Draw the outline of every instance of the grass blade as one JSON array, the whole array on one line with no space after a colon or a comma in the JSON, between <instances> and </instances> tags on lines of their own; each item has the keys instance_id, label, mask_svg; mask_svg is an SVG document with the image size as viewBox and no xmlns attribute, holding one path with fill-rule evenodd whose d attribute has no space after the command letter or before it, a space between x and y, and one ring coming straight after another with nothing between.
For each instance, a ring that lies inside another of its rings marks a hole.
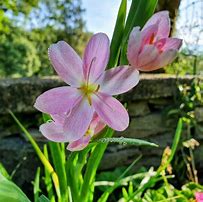
<instances>
[{"instance_id":1,"label":"grass blade","mask_svg":"<svg viewBox=\"0 0 203 202\"><path fill-rule=\"evenodd\" d=\"M52 178L55 188L58 198L59 201L61 201L61 196L59 182L58 177L49 161L47 159L39 147L36 142L32 137L31 135L26 129L20 122L14 114L9 110L8 110L11 115L19 127L24 133L32 145L36 153L43 164L47 169L47 170L50 174L52 177Z\"/></svg>"},{"instance_id":2,"label":"grass blade","mask_svg":"<svg viewBox=\"0 0 203 202\"><path fill-rule=\"evenodd\" d=\"M40 188L40 167L38 167L37 170L35 177L34 184L34 202L38 202L39 198Z\"/></svg>"},{"instance_id":3,"label":"grass blade","mask_svg":"<svg viewBox=\"0 0 203 202\"><path fill-rule=\"evenodd\" d=\"M55 202L55 198L53 190L53 186L51 176L47 170L45 166L44 169L44 171L45 175L44 180L46 187L46 191L47 189L48 196L50 200L50 202ZM48 160L49 160L48 149L47 150L47 146L45 143L44 148L44 154L47 159Z\"/></svg>"},{"instance_id":4,"label":"grass blade","mask_svg":"<svg viewBox=\"0 0 203 202\"><path fill-rule=\"evenodd\" d=\"M3 176L9 180L11 180L11 176L10 176L5 168L1 162L0 165L0 172Z\"/></svg>"},{"instance_id":5,"label":"grass blade","mask_svg":"<svg viewBox=\"0 0 203 202\"><path fill-rule=\"evenodd\" d=\"M136 158L120 176L115 182L113 186L106 190L99 199L98 202L106 202L109 196L116 188L122 184L122 182L121 184L122 180L126 174L130 171L135 164L136 163L140 160L142 156L140 156L142 155L138 156L138 158Z\"/></svg>"},{"instance_id":6,"label":"grass blade","mask_svg":"<svg viewBox=\"0 0 203 202\"><path fill-rule=\"evenodd\" d=\"M51 156L53 161L54 167L59 179L60 188L61 192L61 196L65 202L66 200L67 202L68 197L67 180L66 172L65 170L65 166L63 158L62 149L61 151L60 143L50 142L48 144L51 152Z\"/></svg>"}]
</instances>

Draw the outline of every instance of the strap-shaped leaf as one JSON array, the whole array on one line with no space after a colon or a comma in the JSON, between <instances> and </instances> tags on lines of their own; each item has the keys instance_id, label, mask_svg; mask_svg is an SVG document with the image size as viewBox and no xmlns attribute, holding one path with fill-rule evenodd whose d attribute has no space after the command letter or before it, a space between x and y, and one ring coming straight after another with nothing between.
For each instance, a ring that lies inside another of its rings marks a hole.
<instances>
[{"instance_id":1,"label":"strap-shaped leaf","mask_svg":"<svg viewBox=\"0 0 203 202\"><path fill-rule=\"evenodd\" d=\"M129 138L120 137L118 138L102 138L97 140L96 142L105 143L116 143L124 145L130 144L129 145L143 146L147 146L158 147L158 145L154 143L149 142L144 140L139 139Z\"/></svg>"}]
</instances>

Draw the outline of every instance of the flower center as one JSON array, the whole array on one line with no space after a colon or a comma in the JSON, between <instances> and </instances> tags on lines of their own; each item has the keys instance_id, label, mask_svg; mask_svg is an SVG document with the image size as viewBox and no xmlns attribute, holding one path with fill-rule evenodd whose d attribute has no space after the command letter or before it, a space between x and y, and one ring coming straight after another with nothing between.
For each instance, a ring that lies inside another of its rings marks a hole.
<instances>
[{"instance_id":1,"label":"flower center","mask_svg":"<svg viewBox=\"0 0 203 202\"><path fill-rule=\"evenodd\" d=\"M89 84L85 83L87 84L83 84L80 88L78 88L81 92L82 90L83 95L86 97L87 97L89 103L91 106L91 95L95 93L96 91L97 93L100 87L100 85Z\"/></svg>"}]
</instances>

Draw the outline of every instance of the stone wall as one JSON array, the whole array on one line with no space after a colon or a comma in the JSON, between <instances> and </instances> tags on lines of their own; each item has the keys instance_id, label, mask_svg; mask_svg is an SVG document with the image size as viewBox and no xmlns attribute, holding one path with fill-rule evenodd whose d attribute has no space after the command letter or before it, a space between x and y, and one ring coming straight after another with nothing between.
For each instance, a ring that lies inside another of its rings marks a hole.
<instances>
[{"instance_id":1,"label":"stone wall","mask_svg":"<svg viewBox=\"0 0 203 202\"><path fill-rule=\"evenodd\" d=\"M139 84L130 92L119 97L120 101L127 103L131 120L129 128L125 131L120 133L116 133L117 136L140 138L149 140L160 145L159 148L142 147L142 148L124 145L109 145L100 167L103 170L109 169L128 164L141 153L143 157L136 167L145 166L158 166L160 162L160 158L163 150L166 146L171 144L176 126L178 120L166 118L167 110L174 104L177 97L177 85L182 84L190 85L194 78L189 76L176 79L176 76L156 74L158 75L143 74ZM9 79L0 80L0 160L10 172L16 169L14 180L23 187L30 186L30 181L33 177L37 166L40 164L30 144L24 137L8 113L8 109L12 110L30 131L38 142L42 145L45 140L38 131L41 114L33 108L33 104L37 96L46 90L59 86L66 85L56 77L39 79L35 78ZM195 110L197 125L194 136L201 144L203 140L203 107L199 106ZM203 151L203 145L197 149L196 162L200 172L203 167L203 161L202 157Z\"/></svg>"}]
</instances>

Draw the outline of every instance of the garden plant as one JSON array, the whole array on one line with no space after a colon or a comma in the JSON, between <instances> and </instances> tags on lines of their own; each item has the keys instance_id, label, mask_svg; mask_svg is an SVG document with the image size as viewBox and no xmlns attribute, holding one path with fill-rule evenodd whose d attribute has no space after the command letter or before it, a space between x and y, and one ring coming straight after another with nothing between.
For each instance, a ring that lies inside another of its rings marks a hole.
<instances>
[{"instance_id":1,"label":"garden plant","mask_svg":"<svg viewBox=\"0 0 203 202\"><path fill-rule=\"evenodd\" d=\"M37 97L34 107L42 113L44 122L39 127L41 134L49 141L41 148L28 131L13 113L8 111L31 143L44 168L43 173L40 166L37 170L34 182L34 202L90 202L95 201L102 202L114 200L110 197L114 191L119 192L116 200L123 201L141 201L146 202L157 201L195 201L199 202L203 201L203 187L197 183L190 183L185 185L179 190L173 187L169 181L174 176L167 171L174 156L181 138L181 134L186 121L182 116L178 116L178 122L172 146L164 151L161 164L157 169L152 169L138 173L129 174L130 170L139 161L141 155L112 182L107 180L102 183L96 180L97 171L105 151L109 143L128 144L134 146L158 147L158 145L145 140L122 137L113 137L115 131L124 131L129 125L128 105L119 103L118 96L129 91L139 83L139 72L148 72L159 69L169 64L175 59L182 44L182 40L170 37L170 20L168 11L161 11L153 14L158 0L135 0L131 3L129 12L127 14L127 0L122 0L119 9L111 43L106 33L97 33L92 36L86 46L82 59L70 45L63 40L51 45L48 50L48 55L53 68L66 85L48 90ZM17 202L27 202L31 201L11 180L3 166L0 169L0 201ZM98 186L106 187L99 196L95 194ZM152 188L160 183L164 184L155 191Z\"/></svg>"}]
</instances>

